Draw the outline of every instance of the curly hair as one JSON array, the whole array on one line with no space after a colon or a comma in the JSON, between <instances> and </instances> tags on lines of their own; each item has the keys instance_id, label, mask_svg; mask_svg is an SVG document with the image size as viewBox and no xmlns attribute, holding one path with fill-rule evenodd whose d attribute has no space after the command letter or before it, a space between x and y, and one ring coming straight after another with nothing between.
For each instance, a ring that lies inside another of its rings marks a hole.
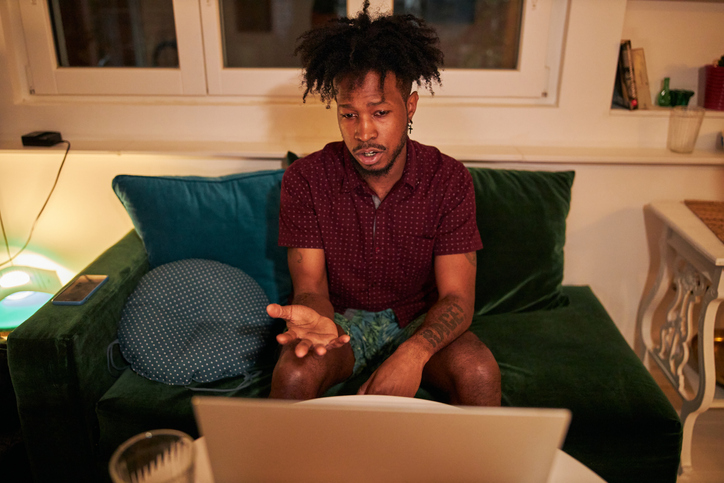
<instances>
[{"instance_id":1,"label":"curly hair","mask_svg":"<svg viewBox=\"0 0 724 483\"><path fill-rule=\"evenodd\" d=\"M308 93L318 94L328 107L336 95L335 81L346 77L354 80L356 86L361 84L366 73L373 71L379 73L381 89L384 84L386 73L393 72L398 82L399 89L409 89L403 96L408 96L414 82L421 88L423 84L434 95L432 87L433 82L441 85L439 68L443 66L443 54L439 47L439 39L435 30L419 18L412 15L379 16L373 19L368 12L370 0L365 0L362 12L355 18L339 18L330 21L323 26L306 32L300 36L294 54L300 56L304 72L302 84L306 87L303 97L305 103Z\"/></svg>"}]
</instances>

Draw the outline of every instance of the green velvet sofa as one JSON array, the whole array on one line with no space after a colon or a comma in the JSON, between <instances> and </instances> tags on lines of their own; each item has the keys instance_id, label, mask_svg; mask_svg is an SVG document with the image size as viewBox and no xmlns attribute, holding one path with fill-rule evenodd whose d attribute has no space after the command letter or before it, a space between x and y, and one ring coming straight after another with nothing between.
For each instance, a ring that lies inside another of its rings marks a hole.
<instances>
[{"instance_id":1,"label":"green velvet sofa","mask_svg":"<svg viewBox=\"0 0 724 483\"><path fill-rule=\"evenodd\" d=\"M70 308L47 304L11 334L8 342L10 371L16 393L24 440L36 481L102 481L107 479L107 461L116 447L132 435L154 428L174 428L199 436L189 401L194 393L185 387L167 385L146 379L129 369L119 371L108 366L107 347L115 340L125 301L150 268L177 257L217 258L226 263L243 265L251 259L270 260L271 279L281 289L269 299L288 297L289 282L284 263L284 250L275 246L280 172L266 172L217 178L129 177L126 189L113 184L136 228L99 256L82 273L109 274L109 281L84 305ZM565 226L574 174L469 168L476 188L477 220L485 248L479 253L476 289L476 311L471 330L492 349L501 369L504 406L569 408L573 416L563 449L609 482L676 482L683 431L677 414L588 286L562 286ZM256 367L260 372L250 386L218 397L265 397L269 390L275 347L271 347L258 358ZM226 228L223 219L244 219L258 230L244 238ZM331 389L326 395L353 394L367 376L363 375ZM234 388L240 383L237 377L204 385L213 388ZM445 400L429 388L421 388L416 397ZM259 267L241 267L250 273ZM196 196L196 191L202 191L203 203ZM264 248L244 245L259 242Z\"/></svg>"}]
</instances>

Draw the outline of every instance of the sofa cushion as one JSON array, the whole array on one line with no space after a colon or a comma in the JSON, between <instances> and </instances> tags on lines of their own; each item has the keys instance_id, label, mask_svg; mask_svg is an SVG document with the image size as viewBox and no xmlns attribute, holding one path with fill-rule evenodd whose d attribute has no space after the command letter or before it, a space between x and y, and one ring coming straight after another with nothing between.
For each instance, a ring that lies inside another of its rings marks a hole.
<instances>
[{"instance_id":1,"label":"sofa cushion","mask_svg":"<svg viewBox=\"0 0 724 483\"><path fill-rule=\"evenodd\" d=\"M257 281L273 303L287 303L291 292L291 282L288 272L286 249L278 246L278 216L282 170L237 174L220 177L159 177L120 175L115 177L112 184L116 194L126 209L145 246L151 268L174 261L191 258L215 260L241 269Z\"/></svg>"},{"instance_id":2,"label":"sofa cushion","mask_svg":"<svg viewBox=\"0 0 724 483\"><path fill-rule=\"evenodd\" d=\"M477 314L493 314L548 309L566 305L568 299L561 290L563 274L566 219L569 211L572 185L575 173L571 171L561 172L526 171L474 168L470 169L475 189L477 222L484 248L478 252L475 309Z\"/></svg>"},{"instance_id":3,"label":"sofa cushion","mask_svg":"<svg viewBox=\"0 0 724 483\"><path fill-rule=\"evenodd\" d=\"M173 385L188 385L192 381L207 382L238 375L252 368L259 354L273 343L272 328L273 321L266 313L268 299L259 285L241 270L216 261L188 259L165 264L150 271L143 277L125 305L118 331L121 352L135 372L149 379Z\"/></svg>"}]
</instances>

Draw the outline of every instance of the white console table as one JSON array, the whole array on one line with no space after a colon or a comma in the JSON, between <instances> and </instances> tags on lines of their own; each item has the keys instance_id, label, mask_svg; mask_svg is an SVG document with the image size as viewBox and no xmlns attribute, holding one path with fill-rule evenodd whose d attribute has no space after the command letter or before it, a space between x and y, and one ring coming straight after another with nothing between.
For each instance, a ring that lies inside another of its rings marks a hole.
<instances>
[{"instance_id":1,"label":"white console table","mask_svg":"<svg viewBox=\"0 0 724 483\"><path fill-rule=\"evenodd\" d=\"M724 407L724 400L715 397L716 385L714 350L714 333L717 310L724 296L722 269L724 265L724 245L708 227L682 202L678 201L653 202L646 208L663 222L664 228L659 244L659 269L657 278L651 290L642 300L638 314L638 324L644 346L638 355L643 359L647 354L662 370L683 400L680 416L683 426L683 441L680 472L691 470L691 446L694 426L698 415L713 407ZM698 332L698 376L687 377L685 369L689 359L692 337ZM665 310L657 310L667 298L671 300ZM651 253L651 265L656 264L657 254ZM655 341L651 328L656 328L659 338Z\"/></svg>"}]
</instances>

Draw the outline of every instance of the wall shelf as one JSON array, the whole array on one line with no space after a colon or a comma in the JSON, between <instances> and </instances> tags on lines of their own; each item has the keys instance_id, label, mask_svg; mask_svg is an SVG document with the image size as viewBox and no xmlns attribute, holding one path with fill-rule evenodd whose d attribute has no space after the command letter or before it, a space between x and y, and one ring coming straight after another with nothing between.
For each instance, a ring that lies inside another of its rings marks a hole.
<instances>
[{"instance_id":1,"label":"wall shelf","mask_svg":"<svg viewBox=\"0 0 724 483\"><path fill-rule=\"evenodd\" d=\"M442 152L471 165L482 163L509 163L631 165L724 165L724 151L696 151L690 154L679 154L671 152L664 148L610 147L511 146L473 145L451 145L436 145ZM285 145L278 143L195 142L139 141L72 141L72 152L89 154L108 153L119 155L147 155L174 156L238 160L243 159L277 162L286 156L288 150L301 156L321 149L328 141L290 142ZM19 140L0 142L0 157L9 154L38 154L53 153L66 147L62 144L51 148L39 148L23 147Z\"/></svg>"},{"instance_id":2,"label":"wall shelf","mask_svg":"<svg viewBox=\"0 0 724 483\"><path fill-rule=\"evenodd\" d=\"M620 108L613 108L609 111L611 116L626 117L668 117L670 114L671 108L661 107L657 107L650 109L643 109L631 110ZM705 115L705 119L724 119L724 111L720 111L707 109Z\"/></svg>"}]
</instances>

